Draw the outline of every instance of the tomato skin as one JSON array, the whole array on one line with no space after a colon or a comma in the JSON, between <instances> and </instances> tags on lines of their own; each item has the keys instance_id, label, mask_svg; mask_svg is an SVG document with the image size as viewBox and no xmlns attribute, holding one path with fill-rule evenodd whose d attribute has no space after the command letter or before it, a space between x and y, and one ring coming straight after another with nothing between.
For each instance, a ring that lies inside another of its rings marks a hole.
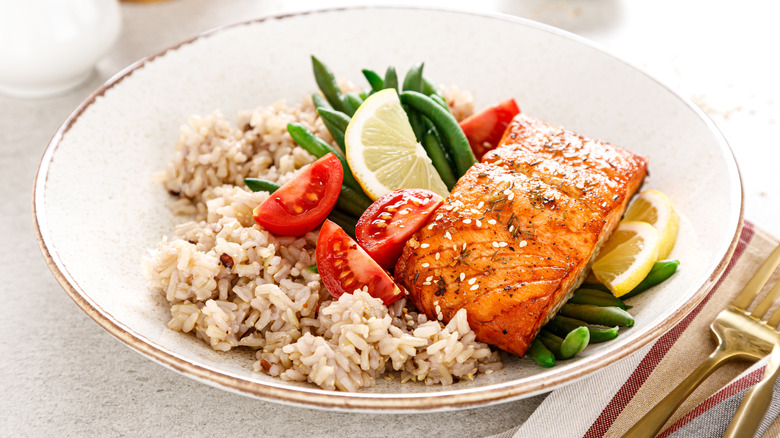
<instances>
[{"instance_id":1,"label":"tomato skin","mask_svg":"<svg viewBox=\"0 0 780 438\"><path fill-rule=\"evenodd\" d=\"M443 198L434 192L423 189L411 189L407 188L393 191L382 196L365 211L358 221L356 228L356 238L365 251L381 266L387 269L392 269L400 256L406 241L410 238L426 223L428 219L443 203Z\"/></svg>"},{"instance_id":2,"label":"tomato skin","mask_svg":"<svg viewBox=\"0 0 780 438\"><path fill-rule=\"evenodd\" d=\"M485 153L498 145L507 127L511 121L520 111L515 99L511 98L494 106L489 107L478 113L472 115L460 122L460 126L468 139L476 158L480 160Z\"/></svg>"},{"instance_id":3,"label":"tomato skin","mask_svg":"<svg viewBox=\"0 0 780 438\"><path fill-rule=\"evenodd\" d=\"M342 228L327 219L322 225L316 247L317 268L324 284L333 297L337 298L346 293L351 293L365 286L372 297L382 300L385 305L389 305L404 295L387 272L380 267Z\"/></svg>"},{"instance_id":4,"label":"tomato skin","mask_svg":"<svg viewBox=\"0 0 780 438\"><path fill-rule=\"evenodd\" d=\"M292 180L283 185L253 210L254 218L256 222L274 234L286 236L300 236L314 229L322 223L333 208L340 193L343 179L343 170L339 159L332 153L328 153L319 159Z\"/></svg>"}]
</instances>

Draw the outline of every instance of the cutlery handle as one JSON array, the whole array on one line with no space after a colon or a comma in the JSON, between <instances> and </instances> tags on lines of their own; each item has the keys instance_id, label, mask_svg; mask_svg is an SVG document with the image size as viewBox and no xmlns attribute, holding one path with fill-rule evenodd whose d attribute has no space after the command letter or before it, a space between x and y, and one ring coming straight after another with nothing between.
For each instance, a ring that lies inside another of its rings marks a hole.
<instances>
[{"instance_id":1,"label":"cutlery handle","mask_svg":"<svg viewBox=\"0 0 780 438\"><path fill-rule=\"evenodd\" d=\"M704 361L683 381L644 416L630 429L626 433L622 438L649 438L655 436L683 401L692 393L695 388L726 361L735 356L718 348Z\"/></svg>"},{"instance_id":2,"label":"cutlery handle","mask_svg":"<svg viewBox=\"0 0 780 438\"><path fill-rule=\"evenodd\" d=\"M762 379L747 392L743 398L737 411L734 416L725 433L723 438L753 437L755 434L771 402L774 384L780 373L780 345L776 344L773 348L770 358Z\"/></svg>"}]
</instances>

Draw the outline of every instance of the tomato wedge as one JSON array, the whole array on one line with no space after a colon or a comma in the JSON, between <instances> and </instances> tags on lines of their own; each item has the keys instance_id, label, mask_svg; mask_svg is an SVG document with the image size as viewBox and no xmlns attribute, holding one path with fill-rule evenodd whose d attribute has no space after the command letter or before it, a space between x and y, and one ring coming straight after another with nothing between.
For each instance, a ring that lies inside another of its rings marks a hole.
<instances>
[{"instance_id":1,"label":"tomato wedge","mask_svg":"<svg viewBox=\"0 0 780 438\"><path fill-rule=\"evenodd\" d=\"M344 230L330 220L326 220L322 225L316 247L317 268L324 284L333 297L337 298L346 293L351 293L366 286L368 292L372 297L382 300L385 305L389 305L404 295L387 272L380 267L353 239L348 236Z\"/></svg>"},{"instance_id":2,"label":"tomato wedge","mask_svg":"<svg viewBox=\"0 0 780 438\"><path fill-rule=\"evenodd\" d=\"M393 191L384 195L377 200L361 215L356 227L356 239L369 255L381 266L387 269L392 269L400 256L404 245L409 238L426 223L428 219L442 204L443 200L441 196L429 190L405 188Z\"/></svg>"},{"instance_id":3,"label":"tomato wedge","mask_svg":"<svg viewBox=\"0 0 780 438\"><path fill-rule=\"evenodd\" d=\"M515 99L511 98L494 106L489 107L478 113L472 115L460 122L460 126L468 139L476 158L480 160L486 152L496 147L500 141L507 127L511 121L520 111Z\"/></svg>"},{"instance_id":4,"label":"tomato wedge","mask_svg":"<svg viewBox=\"0 0 780 438\"><path fill-rule=\"evenodd\" d=\"M256 222L274 234L288 236L300 236L320 225L333 208L340 193L343 179L343 170L339 159L332 153L328 153L312 164L292 180L288 182L272 193L270 197L264 201L253 210L254 218Z\"/></svg>"}]
</instances>

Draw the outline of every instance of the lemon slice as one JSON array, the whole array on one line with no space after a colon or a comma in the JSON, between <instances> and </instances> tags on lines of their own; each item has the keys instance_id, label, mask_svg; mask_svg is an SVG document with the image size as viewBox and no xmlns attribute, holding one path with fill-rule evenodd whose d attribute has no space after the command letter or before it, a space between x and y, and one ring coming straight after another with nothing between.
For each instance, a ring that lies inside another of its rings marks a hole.
<instances>
[{"instance_id":1,"label":"lemon slice","mask_svg":"<svg viewBox=\"0 0 780 438\"><path fill-rule=\"evenodd\" d=\"M449 191L432 164L424 149L417 141L406 114L394 89L387 89L378 92L367 98L354 114L345 132L346 158L355 177L366 193L374 200L391 191L402 188L421 188L430 190L444 197L449 196Z\"/></svg>"},{"instance_id":2,"label":"lemon slice","mask_svg":"<svg viewBox=\"0 0 780 438\"><path fill-rule=\"evenodd\" d=\"M673 205L667 196L663 193L657 190L646 190L637 197L627 210L624 216L624 220L639 221L643 221L649 223L658 230L661 243L659 250L658 259L665 259L671 252L675 244L678 232L679 224L679 219Z\"/></svg>"},{"instance_id":3,"label":"lemon slice","mask_svg":"<svg viewBox=\"0 0 780 438\"><path fill-rule=\"evenodd\" d=\"M658 231L648 223L640 221L624 221L620 222L618 226L612 235L602 248L599 256L592 266L593 273L598 280L612 291L615 296L619 297L629 292L643 280L657 260L659 247L661 242Z\"/></svg>"}]
</instances>

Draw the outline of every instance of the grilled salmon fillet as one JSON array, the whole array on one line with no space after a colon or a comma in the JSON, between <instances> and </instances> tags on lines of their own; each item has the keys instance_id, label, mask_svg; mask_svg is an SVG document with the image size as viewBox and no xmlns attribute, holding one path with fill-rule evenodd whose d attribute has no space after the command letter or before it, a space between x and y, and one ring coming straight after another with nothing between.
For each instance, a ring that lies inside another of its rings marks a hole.
<instances>
[{"instance_id":1,"label":"grilled salmon fillet","mask_svg":"<svg viewBox=\"0 0 780 438\"><path fill-rule=\"evenodd\" d=\"M598 250L617 225L631 197L640 186L646 172L647 159L618 147L582 136L520 113L509 126L499 146L487 154L462 177L438 212L405 246L395 268L395 279L406 288L414 305L429 317L446 323L461 308L467 309L469 324L480 340L522 357L543 325L554 315L581 282Z\"/></svg>"}]
</instances>

